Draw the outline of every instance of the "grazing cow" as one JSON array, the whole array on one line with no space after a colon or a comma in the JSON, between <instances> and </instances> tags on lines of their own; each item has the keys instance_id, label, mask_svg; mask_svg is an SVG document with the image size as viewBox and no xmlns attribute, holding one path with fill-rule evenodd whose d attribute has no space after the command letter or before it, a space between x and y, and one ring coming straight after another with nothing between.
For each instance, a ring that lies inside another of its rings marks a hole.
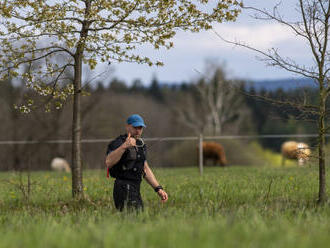
<instances>
[{"instance_id":1,"label":"grazing cow","mask_svg":"<svg viewBox=\"0 0 330 248\"><path fill-rule=\"evenodd\" d=\"M287 159L295 159L298 161L298 165L304 165L304 163L308 160L310 155L311 155L311 151L308 146L307 144L299 142L291 141L287 141L283 143L281 147L282 159L282 166L284 166L286 158Z\"/></svg>"},{"instance_id":2,"label":"grazing cow","mask_svg":"<svg viewBox=\"0 0 330 248\"><path fill-rule=\"evenodd\" d=\"M223 146L221 144L214 142L203 142L203 159L204 161L211 160L213 161L214 165L226 166L227 164L227 162Z\"/></svg>"},{"instance_id":3,"label":"grazing cow","mask_svg":"<svg viewBox=\"0 0 330 248\"><path fill-rule=\"evenodd\" d=\"M51 169L55 171L64 171L68 173L72 172L71 171L71 167L70 169L69 163L63 158L58 157L54 158L51 162Z\"/></svg>"}]
</instances>

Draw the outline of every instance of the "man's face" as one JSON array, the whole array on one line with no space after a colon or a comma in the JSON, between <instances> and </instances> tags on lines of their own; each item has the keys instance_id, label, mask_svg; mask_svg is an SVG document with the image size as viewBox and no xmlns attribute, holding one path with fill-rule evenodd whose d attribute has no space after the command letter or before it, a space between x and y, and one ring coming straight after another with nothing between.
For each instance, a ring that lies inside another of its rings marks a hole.
<instances>
[{"instance_id":1,"label":"man's face","mask_svg":"<svg viewBox=\"0 0 330 248\"><path fill-rule=\"evenodd\" d=\"M135 127L129 124L127 125L126 126L127 133L130 133L132 137L134 137L136 139L141 137L143 131L143 127L141 126Z\"/></svg>"}]
</instances>

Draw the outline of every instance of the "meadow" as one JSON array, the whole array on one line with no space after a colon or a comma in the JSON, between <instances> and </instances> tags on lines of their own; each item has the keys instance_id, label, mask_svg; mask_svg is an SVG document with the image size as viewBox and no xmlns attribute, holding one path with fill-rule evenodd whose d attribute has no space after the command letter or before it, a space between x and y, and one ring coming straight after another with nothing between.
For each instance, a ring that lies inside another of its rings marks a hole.
<instances>
[{"instance_id":1,"label":"meadow","mask_svg":"<svg viewBox=\"0 0 330 248\"><path fill-rule=\"evenodd\" d=\"M117 212L114 207L112 197L113 180L105 178L105 171L95 170L84 171L84 191L87 199L74 201L71 196L71 175L66 173L42 172L32 172L31 177L31 191L28 198L21 193L25 191L21 186L27 184L27 175L10 172L0 172L0 247L132 247L137 248L190 247L327 247L330 242L330 207L329 202L321 206L316 205L318 186L318 170L316 166L300 168L248 167L233 166L224 168L214 167L205 167L203 177L199 176L197 168L163 169L154 169L156 176L169 194L169 201L165 204L161 204L157 196L146 182L142 182L142 193L145 207L144 211L139 213Z\"/></svg>"}]
</instances>

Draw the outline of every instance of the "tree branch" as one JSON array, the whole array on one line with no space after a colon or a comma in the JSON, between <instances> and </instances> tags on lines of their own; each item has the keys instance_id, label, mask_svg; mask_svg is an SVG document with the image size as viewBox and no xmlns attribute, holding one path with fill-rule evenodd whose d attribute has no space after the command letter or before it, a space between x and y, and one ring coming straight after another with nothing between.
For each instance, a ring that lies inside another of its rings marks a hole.
<instances>
[{"instance_id":1,"label":"tree branch","mask_svg":"<svg viewBox=\"0 0 330 248\"><path fill-rule=\"evenodd\" d=\"M307 69L299 67L299 66L284 60L277 52L275 49L273 49L274 55L268 54L265 52L258 49L245 44L239 42L235 42L227 40L224 38L217 32L213 29L212 30L218 38L227 43L246 48L250 50L258 53L262 55L266 58L268 58L269 59L264 61L273 61L270 65L274 66L278 66L288 71L298 74L305 76L303 77L307 77L318 80L317 73L316 73L312 71L308 71ZM260 59L263 60L265 59Z\"/></svg>"}]
</instances>

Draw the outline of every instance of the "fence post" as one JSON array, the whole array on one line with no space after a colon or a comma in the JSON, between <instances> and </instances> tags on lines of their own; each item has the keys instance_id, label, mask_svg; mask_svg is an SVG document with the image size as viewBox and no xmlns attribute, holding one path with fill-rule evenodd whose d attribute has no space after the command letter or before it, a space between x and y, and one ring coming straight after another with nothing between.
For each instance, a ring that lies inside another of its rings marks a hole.
<instances>
[{"instance_id":1,"label":"fence post","mask_svg":"<svg viewBox=\"0 0 330 248\"><path fill-rule=\"evenodd\" d=\"M200 134L199 141L199 168L200 174L202 177L203 173L203 138L202 134Z\"/></svg>"}]
</instances>

